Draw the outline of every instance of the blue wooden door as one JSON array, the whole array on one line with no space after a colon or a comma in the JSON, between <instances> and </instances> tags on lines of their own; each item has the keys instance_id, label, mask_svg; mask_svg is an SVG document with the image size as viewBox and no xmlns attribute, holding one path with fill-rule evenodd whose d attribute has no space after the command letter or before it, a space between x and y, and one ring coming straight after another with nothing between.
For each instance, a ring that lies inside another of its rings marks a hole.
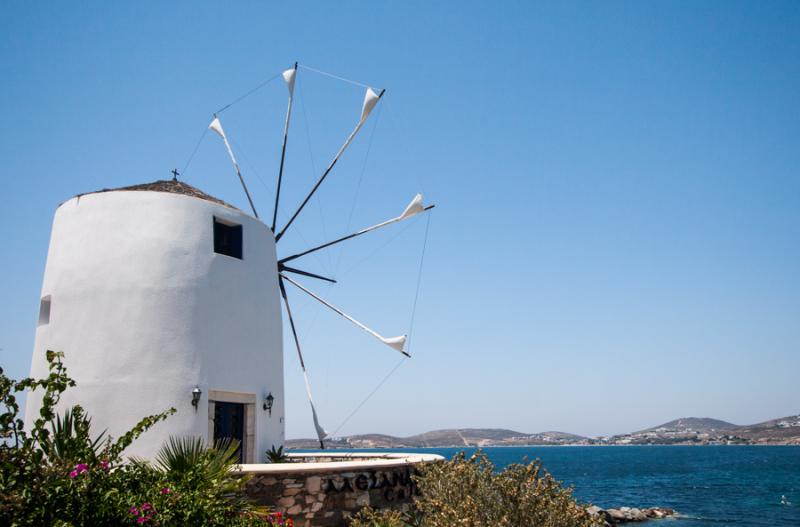
<instances>
[{"instance_id":1,"label":"blue wooden door","mask_svg":"<svg viewBox=\"0 0 800 527\"><path fill-rule=\"evenodd\" d=\"M242 448L244 433L244 404L239 403L219 402L215 402L214 419L214 439L215 443L222 439L233 439L237 441L239 445L238 452L238 459L239 463L243 463L243 452Z\"/></svg>"}]
</instances>

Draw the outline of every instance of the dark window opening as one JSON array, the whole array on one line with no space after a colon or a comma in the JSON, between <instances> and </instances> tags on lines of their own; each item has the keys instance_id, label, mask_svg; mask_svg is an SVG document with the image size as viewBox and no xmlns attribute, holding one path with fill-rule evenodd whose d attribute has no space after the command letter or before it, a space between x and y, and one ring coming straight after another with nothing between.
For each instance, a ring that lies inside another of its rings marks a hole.
<instances>
[{"instance_id":1,"label":"dark window opening","mask_svg":"<svg viewBox=\"0 0 800 527\"><path fill-rule=\"evenodd\" d=\"M38 325L44 325L49 324L51 307L51 298L49 295L42 298L41 297Z\"/></svg>"},{"instance_id":2,"label":"dark window opening","mask_svg":"<svg viewBox=\"0 0 800 527\"><path fill-rule=\"evenodd\" d=\"M242 226L223 223L218 219L214 217L214 252L239 259L242 259Z\"/></svg>"}]
</instances>

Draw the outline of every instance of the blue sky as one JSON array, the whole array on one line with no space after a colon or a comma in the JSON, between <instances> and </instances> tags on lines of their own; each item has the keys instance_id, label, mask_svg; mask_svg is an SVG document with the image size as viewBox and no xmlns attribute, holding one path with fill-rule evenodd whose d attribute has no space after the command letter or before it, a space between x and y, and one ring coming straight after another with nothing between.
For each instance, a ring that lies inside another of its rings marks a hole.
<instances>
[{"instance_id":1,"label":"blue sky","mask_svg":"<svg viewBox=\"0 0 800 527\"><path fill-rule=\"evenodd\" d=\"M167 178L172 167L183 168L214 111L295 62L388 90L373 117L280 248L283 254L398 214L417 190L438 205L432 217L409 359L343 427L338 427L397 363L394 354L295 293L297 315L323 423L331 432L411 434L445 427L501 427L530 432L554 429L590 435L621 433L691 414L749 423L800 412L800 80L800 6L791 2L613 2L582 3L372 2L138 2L8 3L0 20L0 96L3 106L0 140L0 236L0 363L13 377L27 374L54 207L76 193ZM309 285L387 335L408 331L426 222L424 217L304 261L307 269L337 275L340 285ZM284 222L357 120L363 89L301 68L287 161ZM287 93L277 80L221 114L260 210L270 211ZM217 138L206 135L185 174L186 181L243 208L247 204ZM296 357L286 341L288 437L313 435Z\"/></svg>"}]
</instances>

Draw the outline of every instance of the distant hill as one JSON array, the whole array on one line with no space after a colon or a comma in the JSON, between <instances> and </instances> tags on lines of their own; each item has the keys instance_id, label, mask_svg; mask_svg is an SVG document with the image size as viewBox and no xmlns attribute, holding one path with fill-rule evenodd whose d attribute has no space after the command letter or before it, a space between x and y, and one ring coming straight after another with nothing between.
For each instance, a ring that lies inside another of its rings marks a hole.
<instances>
[{"instance_id":1,"label":"distant hill","mask_svg":"<svg viewBox=\"0 0 800 527\"><path fill-rule=\"evenodd\" d=\"M326 444L329 448L376 448L473 447L539 445L643 444L800 444L800 414L751 425L742 426L712 418L683 417L645 430L603 438L590 438L573 434L555 431L535 433L525 433L507 429L440 429L406 437L398 437L382 434L364 434L327 439ZM285 441L287 448L318 448L318 442L313 439L294 439Z\"/></svg>"},{"instance_id":2,"label":"distant hill","mask_svg":"<svg viewBox=\"0 0 800 527\"><path fill-rule=\"evenodd\" d=\"M747 439L763 442L773 440L789 440L794 442L800 444L800 415L795 415L763 422L756 424L737 427L733 432L738 436Z\"/></svg>"},{"instance_id":3,"label":"distant hill","mask_svg":"<svg viewBox=\"0 0 800 527\"><path fill-rule=\"evenodd\" d=\"M547 444L571 444L589 440L585 437L561 432L544 432L533 434L504 429L442 429L406 437L397 437L379 434L365 434L341 437L329 440L328 444L334 448L344 447L365 448L400 448L478 446L483 446ZM286 440L286 445L290 448L313 448L318 445L316 441L311 439Z\"/></svg>"},{"instance_id":4,"label":"distant hill","mask_svg":"<svg viewBox=\"0 0 800 527\"><path fill-rule=\"evenodd\" d=\"M693 432L700 433L710 433L730 430L738 428L738 425L717 419L709 418L686 417L674 420L655 427L640 431L641 432L652 432L669 431L689 433Z\"/></svg>"},{"instance_id":5,"label":"distant hill","mask_svg":"<svg viewBox=\"0 0 800 527\"><path fill-rule=\"evenodd\" d=\"M526 434L510 430L502 429L445 429L443 430L437 430L405 438L405 440L417 446L427 446L476 445L488 442L493 442L504 441L512 438L525 436Z\"/></svg>"}]
</instances>

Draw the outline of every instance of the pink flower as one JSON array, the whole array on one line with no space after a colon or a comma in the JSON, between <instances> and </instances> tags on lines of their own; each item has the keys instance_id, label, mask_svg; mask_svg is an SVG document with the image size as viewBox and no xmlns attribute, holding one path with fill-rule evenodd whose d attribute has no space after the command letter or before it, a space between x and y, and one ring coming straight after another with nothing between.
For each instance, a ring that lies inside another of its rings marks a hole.
<instances>
[{"instance_id":1,"label":"pink flower","mask_svg":"<svg viewBox=\"0 0 800 527\"><path fill-rule=\"evenodd\" d=\"M110 465L108 461L106 460L104 460L100 463L103 470L109 470Z\"/></svg>"},{"instance_id":2,"label":"pink flower","mask_svg":"<svg viewBox=\"0 0 800 527\"><path fill-rule=\"evenodd\" d=\"M138 524L142 524L146 523L149 519L148 517L142 516L138 518L136 520Z\"/></svg>"},{"instance_id":3,"label":"pink flower","mask_svg":"<svg viewBox=\"0 0 800 527\"><path fill-rule=\"evenodd\" d=\"M146 502L141 505L141 509L143 512L149 510L150 510L153 508L151 504L147 502Z\"/></svg>"},{"instance_id":4,"label":"pink flower","mask_svg":"<svg viewBox=\"0 0 800 527\"><path fill-rule=\"evenodd\" d=\"M132 507L131 507L129 511L131 515L138 515L139 513L138 508L134 506Z\"/></svg>"},{"instance_id":5,"label":"pink flower","mask_svg":"<svg viewBox=\"0 0 800 527\"><path fill-rule=\"evenodd\" d=\"M168 488L164 488L160 490L162 495L166 495L172 493L172 491Z\"/></svg>"},{"instance_id":6,"label":"pink flower","mask_svg":"<svg viewBox=\"0 0 800 527\"><path fill-rule=\"evenodd\" d=\"M78 463L74 468L69 474L70 478L74 479L81 474L85 472L88 472L88 465L84 463Z\"/></svg>"}]
</instances>

